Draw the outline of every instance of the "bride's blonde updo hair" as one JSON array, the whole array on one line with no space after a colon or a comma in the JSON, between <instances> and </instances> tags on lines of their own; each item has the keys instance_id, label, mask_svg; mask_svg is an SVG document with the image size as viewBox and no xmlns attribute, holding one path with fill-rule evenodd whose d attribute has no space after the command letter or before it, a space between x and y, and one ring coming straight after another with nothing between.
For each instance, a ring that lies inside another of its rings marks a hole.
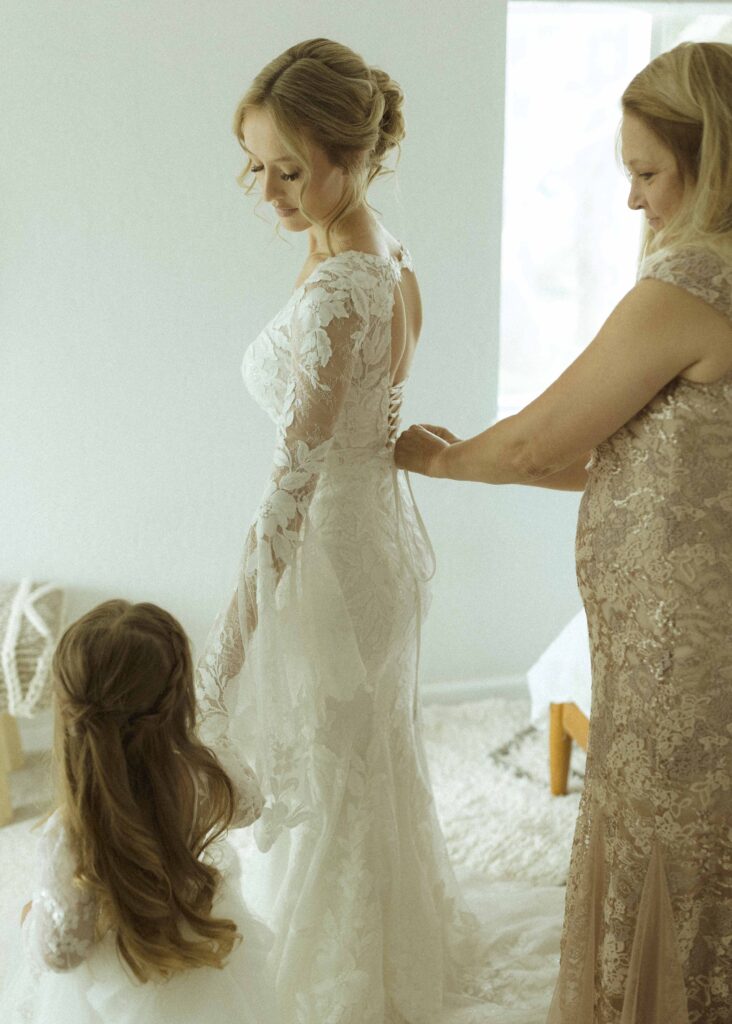
<instances>
[{"instance_id":1,"label":"bride's blonde updo hair","mask_svg":"<svg viewBox=\"0 0 732 1024\"><path fill-rule=\"evenodd\" d=\"M318 223L308 212L304 200L313 172L305 144L305 137L322 149L332 163L347 172L346 185L342 199L324 224L329 247L331 234L342 219L365 202L368 187L377 176L390 172L384 161L391 150L398 149L405 135L402 89L385 71L367 65L361 57L346 46L324 38L317 38L296 44L269 63L256 77L238 105L234 119L234 131L241 145L245 145L247 110L264 109L271 115L283 145L302 169L301 213L314 223ZM248 193L254 187L254 181L246 182L253 164L250 158L238 180Z\"/></svg>"},{"instance_id":2,"label":"bride's blonde updo hair","mask_svg":"<svg viewBox=\"0 0 732 1024\"><path fill-rule=\"evenodd\" d=\"M637 116L673 153L685 187L679 211L656 235L647 227L643 253L650 253L668 245L706 245L722 250L732 259L732 45L718 42L686 42L655 58L631 82L622 96L623 112Z\"/></svg>"}]
</instances>

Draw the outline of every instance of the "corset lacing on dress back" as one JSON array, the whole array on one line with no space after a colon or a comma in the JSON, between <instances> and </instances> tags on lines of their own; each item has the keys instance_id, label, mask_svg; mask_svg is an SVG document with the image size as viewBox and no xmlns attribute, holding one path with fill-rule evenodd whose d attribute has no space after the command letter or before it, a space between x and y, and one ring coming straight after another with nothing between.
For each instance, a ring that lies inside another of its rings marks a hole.
<instances>
[{"instance_id":1,"label":"corset lacing on dress back","mask_svg":"<svg viewBox=\"0 0 732 1024\"><path fill-rule=\"evenodd\" d=\"M399 383L391 385L389 396L388 425L388 444L390 448L394 448L399 431L401 410L404 391L406 384L406 378Z\"/></svg>"},{"instance_id":2,"label":"corset lacing on dress back","mask_svg":"<svg viewBox=\"0 0 732 1024\"><path fill-rule=\"evenodd\" d=\"M434 577L436 570L436 557L431 540L414 495L409 474L405 472L408 494L421 542L428 554L429 566L422 574L414 568L414 561L405 545L404 532L410 527L405 516L401 490L399 486L397 466L393 465L392 474L396 511L397 540L406 564L411 566L417 583L426 584ZM397 384L391 384L389 392L388 427L388 450L393 459L393 450L400 430L402 401L408 377ZM422 605L422 597L418 586L416 593L417 613L417 655L415 667L415 680L413 718L416 719L418 712L418 691L420 667Z\"/></svg>"},{"instance_id":3,"label":"corset lacing on dress back","mask_svg":"<svg viewBox=\"0 0 732 1024\"><path fill-rule=\"evenodd\" d=\"M409 520L405 513L402 493L399 483L397 465L392 464L392 479L395 503L397 542L405 563L410 569L417 585L415 592L417 640L415 668L415 678L412 716L415 721L418 713L422 620L423 616L421 585L427 584L434 577L436 570L436 557L431 540L414 495L409 474L405 471L408 495L421 544L427 553L428 567L421 573L417 567L405 537L405 532L410 529ZM388 452L393 458L393 451L400 428L400 416L403 393L406 380L390 388Z\"/></svg>"},{"instance_id":4,"label":"corset lacing on dress back","mask_svg":"<svg viewBox=\"0 0 732 1024\"><path fill-rule=\"evenodd\" d=\"M400 431L402 401L408 377L397 384L391 384L389 392L387 452L392 460L397 437ZM415 571L416 579L424 583L429 582L434 576L436 569L436 556L428 533L414 495L409 474L405 472L408 494L422 543L429 556L430 568L423 574ZM403 531L406 527L401 490L398 481L398 469L393 465L393 478L397 523L397 537L403 550ZM407 563L412 564L407 554Z\"/></svg>"}]
</instances>

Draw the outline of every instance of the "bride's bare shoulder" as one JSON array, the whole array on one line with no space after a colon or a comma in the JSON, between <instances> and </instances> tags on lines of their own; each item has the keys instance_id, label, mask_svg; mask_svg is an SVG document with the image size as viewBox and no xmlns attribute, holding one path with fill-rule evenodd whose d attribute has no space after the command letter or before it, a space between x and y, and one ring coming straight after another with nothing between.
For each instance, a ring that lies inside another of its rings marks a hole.
<instances>
[{"instance_id":1,"label":"bride's bare shoulder","mask_svg":"<svg viewBox=\"0 0 732 1024\"><path fill-rule=\"evenodd\" d=\"M373 255L388 259L400 261L404 253L404 245L382 226L374 226L373 228L347 239L342 240L340 245L336 249L334 255L351 252L362 252L368 255ZM319 265L332 257L328 254L323 252L313 252L308 255L295 283L296 290L311 277Z\"/></svg>"},{"instance_id":2,"label":"bride's bare shoulder","mask_svg":"<svg viewBox=\"0 0 732 1024\"><path fill-rule=\"evenodd\" d=\"M318 266L329 258L328 254L322 253L310 253L306 259L295 283L295 290L303 284L313 275Z\"/></svg>"},{"instance_id":3,"label":"bride's bare shoulder","mask_svg":"<svg viewBox=\"0 0 732 1024\"><path fill-rule=\"evenodd\" d=\"M381 247L379 254L394 259L399 259L404 251L404 247L400 241L396 238L382 226L379 240Z\"/></svg>"},{"instance_id":4,"label":"bride's bare shoulder","mask_svg":"<svg viewBox=\"0 0 732 1024\"><path fill-rule=\"evenodd\" d=\"M369 229L354 236L342 245L344 250L357 251L386 258L398 259L403 251L403 245L381 225L371 225Z\"/></svg>"}]
</instances>

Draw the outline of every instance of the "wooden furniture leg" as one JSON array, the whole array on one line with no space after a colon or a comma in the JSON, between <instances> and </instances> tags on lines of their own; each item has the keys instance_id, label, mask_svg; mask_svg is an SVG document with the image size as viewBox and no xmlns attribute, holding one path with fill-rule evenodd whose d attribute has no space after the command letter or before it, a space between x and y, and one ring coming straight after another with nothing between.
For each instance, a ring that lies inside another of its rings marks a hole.
<instances>
[{"instance_id":1,"label":"wooden furniture leg","mask_svg":"<svg viewBox=\"0 0 732 1024\"><path fill-rule=\"evenodd\" d=\"M571 738L565 731L563 723L563 704L551 704L550 705L550 730L549 734L550 780L551 793L555 796L566 795L571 753Z\"/></svg>"},{"instance_id":2,"label":"wooden furniture leg","mask_svg":"<svg viewBox=\"0 0 732 1024\"><path fill-rule=\"evenodd\" d=\"M586 751L588 746L589 726L589 720L575 703L566 703L562 705L562 724L565 732L569 735L571 739L577 742L582 749Z\"/></svg>"},{"instance_id":3,"label":"wooden furniture leg","mask_svg":"<svg viewBox=\"0 0 732 1024\"><path fill-rule=\"evenodd\" d=\"M4 762L7 766L6 771L17 770L23 766L24 762L20 735L16 719L4 711L0 716L0 762Z\"/></svg>"},{"instance_id":4,"label":"wooden furniture leg","mask_svg":"<svg viewBox=\"0 0 732 1024\"><path fill-rule=\"evenodd\" d=\"M23 757L18 728L15 719L6 713L0 713L0 827L7 824L12 820L13 814L9 782L9 773L23 765Z\"/></svg>"},{"instance_id":5,"label":"wooden furniture leg","mask_svg":"<svg viewBox=\"0 0 732 1024\"><path fill-rule=\"evenodd\" d=\"M12 802L11 797L8 774L5 770L4 766L0 766L0 827L10 823L13 816Z\"/></svg>"},{"instance_id":6,"label":"wooden furniture leg","mask_svg":"<svg viewBox=\"0 0 732 1024\"><path fill-rule=\"evenodd\" d=\"M572 703L550 704L550 777L551 791L553 795L566 795L571 752L572 740L576 741L583 749L587 751L589 731L589 720L576 704Z\"/></svg>"},{"instance_id":7,"label":"wooden furniture leg","mask_svg":"<svg viewBox=\"0 0 732 1024\"><path fill-rule=\"evenodd\" d=\"M8 824L11 822L13 815L12 803L8 776L4 770L0 769L0 827Z\"/></svg>"}]
</instances>

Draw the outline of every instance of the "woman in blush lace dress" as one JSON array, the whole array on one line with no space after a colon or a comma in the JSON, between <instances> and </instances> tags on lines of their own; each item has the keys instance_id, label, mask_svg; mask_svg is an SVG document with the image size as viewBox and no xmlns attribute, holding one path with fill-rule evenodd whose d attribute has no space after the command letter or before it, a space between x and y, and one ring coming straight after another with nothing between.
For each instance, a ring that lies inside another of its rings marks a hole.
<instances>
[{"instance_id":1,"label":"woman in blush lace dress","mask_svg":"<svg viewBox=\"0 0 732 1024\"><path fill-rule=\"evenodd\" d=\"M593 686L587 774L575 839L567 894L560 975L549 1017L551 1024L728 1024L732 1017L732 461L732 45L684 44L657 58L636 77L623 95L622 156L631 176L630 207L645 211L648 235L637 284L613 312L594 341L546 392L524 410L465 443L441 428L412 427L397 444L397 465L436 476L583 490L577 534L577 573L590 628Z\"/></svg>"},{"instance_id":2,"label":"woman in blush lace dress","mask_svg":"<svg viewBox=\"0 0 732 1024\"><path fill-rule=\"evenodd\" d=\"M368 186L404 135L401 88L387 76L338 43L318 38L292 47L259 73L236 110L235 132L249 159L241 183L254 179L286 231L307 233L310 250L291 297L246 351L242 372L250 394L278 425L273 470L244 547L235 593L211 630L197 673L202 734L226 766L239 750L253 760L267 803L254 831L258 848L245 883L248 897L276 934L272 956L281 1019L289 1024L424 1024L470 1012L469 979L482 955L475 918L461 904L437 821L421 737L417 683L420 634L433 569L431 548L406 482L396 472L392 457L400 406L421 326L420 295L410 256L377 222L365 200Z\"/></svg>"}]
</instances>

